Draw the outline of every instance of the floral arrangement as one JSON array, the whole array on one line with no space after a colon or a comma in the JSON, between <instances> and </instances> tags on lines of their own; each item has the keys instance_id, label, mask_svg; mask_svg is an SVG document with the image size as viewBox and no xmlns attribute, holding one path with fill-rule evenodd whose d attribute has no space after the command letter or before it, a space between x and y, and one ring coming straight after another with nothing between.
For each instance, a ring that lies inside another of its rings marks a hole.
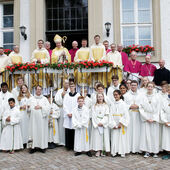
<instances>
[{"instance_id":1,"label":"floral arrangement","mask_svg":"<svg viewBox=\"0 0 170 170\"><path fill-rule=\"evenodd\" d=\"M143 53L147 53L146 54L150 52L154 51L154 47L148 45L142 46L137 45L133 44L134 45L130 45L122 49L124 50L121 50L129 55L132 51L134 51Z\"/></svg>"},{"instance_id":2,"label":"floral arrangement","mask_svg":"<svg viewBox=\"0 0 170 170\"><path fill-rule=\"evenodd\" d=\"M8 55L13 51L9 49L4 49L4 54Z\"/></svg>"},{"instance_id":3,"label":"floral arrangement","mask_svg":"<svg viewBox=\"0 0 170 170\"><path fill-rule=\"evenodd\" d=\"M12 66L7 66L6 69L11 72L20 71L34 71L45 68L48 68L60 70L67 68L65 69L72 69L83 68L90 69L94 68L92 69L103 67L108 67L113 66L113 64L112 62L104 61L105 60L97 62L91 61L84 61L77 63L67 63L69 62L63 63L47 64L40 64L30 63L26 63L20 64L22 63L11 65Z\"/></svg>"}]
</instances>

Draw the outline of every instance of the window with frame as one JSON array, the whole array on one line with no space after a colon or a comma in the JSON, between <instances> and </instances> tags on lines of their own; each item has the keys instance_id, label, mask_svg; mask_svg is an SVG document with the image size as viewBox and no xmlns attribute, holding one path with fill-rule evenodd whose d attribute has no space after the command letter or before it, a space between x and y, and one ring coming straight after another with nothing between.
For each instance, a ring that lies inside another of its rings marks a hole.
<instances>
[{"instance_id":1,"label":"window with frame","mask_svg":"<svg viewBox=\"0 0 170 170\"><path fill-rule=\"evenodd\" d=\"M147 45L153 45L153 33L152 14L152 0L121 0L121 8L120 12L121 18L121 41L124 46L132 45L133 44L137 44L142 46Z\"/></svg>"},{"instance_id":2,"label":"window with frame","mask_svg":"<svg viewBox=\"0 0 170 170\"><path fill-rule=\"evenodd\" d=\"M13 20L14 14L13 10L14 6L13 4L2 4L2 11L1 15L2 13L1 17L0 15L2 23L1 24L1 33L2 39L1 37L3 47L6 49L11 49L12 51L14 39L13 37L14 35L14 25Z\"/></svg>"}]
</instances>

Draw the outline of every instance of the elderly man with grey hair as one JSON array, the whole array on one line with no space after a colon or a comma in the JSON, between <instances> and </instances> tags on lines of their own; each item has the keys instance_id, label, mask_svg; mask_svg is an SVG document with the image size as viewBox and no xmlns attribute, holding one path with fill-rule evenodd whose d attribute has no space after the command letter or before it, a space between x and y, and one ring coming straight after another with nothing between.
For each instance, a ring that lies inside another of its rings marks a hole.
<instances>
[{"instance_id":1,"label":"elderly man with grey hair","mask_svg":"<svg viewBox=\"0 0 170 170\"><path fill-rule=\"evenodd\" d=\"M167 81L169 85L170 81L170 71L169 70L165 68L165 60L160 59L159 62L159 66L161 67L154 72L154 77L153 82L158 86L160 86L162 81Z\"/></svg>"},{"instance_id":2,"label":"elderly man with grey hair","mask_svg":"<svg viewBox=\"0 0 170 170\"><path fill-rule=\"evenodd\" d=\"M73 48L69 50L69 52L71 56L71 62L75 61L74 60L75 55L78 49L78 42L77 41L73 41L72 44L72 46Z\"/></svg>"}]
</instances>

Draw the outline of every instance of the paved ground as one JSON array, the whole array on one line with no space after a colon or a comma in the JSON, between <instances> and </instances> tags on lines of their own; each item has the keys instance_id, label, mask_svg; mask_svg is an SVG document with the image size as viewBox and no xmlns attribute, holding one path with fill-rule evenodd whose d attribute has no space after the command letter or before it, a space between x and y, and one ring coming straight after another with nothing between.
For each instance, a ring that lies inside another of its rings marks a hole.
<instances>
[{"instance_id":1,"label":"paved ground","mask_svg":"<svg viewBox=\"0 0 170 170\"><path fill-rule=\"evenodd\" d=\"M150 157L151 158L146 159L144 158L140 155L135 155L129 154L126 158L116 157L115 158L111 157L104 157L96 158L95 156L91 158L85 155L81 155L77 157L75 157L73 152L71 151L66 151L65 148L60 147L52 150L48 150L45 154L41 153L38 152L33 154L29 154L27 150L16 152L12 155L8 153L4 153L0 152L0 169L5 170L10 169L8 170L13 170L17 169L18 170L22 169L25 170L30 169L28 170L35 169L37 170L42 169L50 169L73 170L83 170L87 169L90 170L94 169L98 170L102 169L103 170L107 169L124 170L132 169L149 170L161 170L159 169L169 170L170 168L170 160L162 160L161 157L155 159Z\"/></svg>"}]
</instances>

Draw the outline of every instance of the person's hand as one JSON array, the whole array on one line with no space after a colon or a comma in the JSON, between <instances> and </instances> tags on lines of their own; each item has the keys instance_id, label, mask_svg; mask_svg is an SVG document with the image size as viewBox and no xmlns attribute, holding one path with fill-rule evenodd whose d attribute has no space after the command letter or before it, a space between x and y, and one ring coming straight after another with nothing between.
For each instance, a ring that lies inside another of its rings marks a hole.
<instances>
[{"instance_id":1,"label":"person's hand","mask_svg":"<svg viewBox=\"0 0 170 170\"><path fill-rule=\"evenodd\" d=\"M27 105L28 110L30 107L30 105Z\"/></svg>"},{"instance_id":2,"label":"person's hand","mask_svg":"<svg viewBox=\"0 0 170 170\"><path fill-rule=\"evenodd\" d=\"M165 125L166 126L170 127L170 122L166 122Z\"/></svg>"},{"instance_id":3,"label":"person's hand","mask_svg":"<svg viewBox=\"0 0 170 170\"><path fill-rule=\"evenodd\" d=\"M10 122L10 117L9 115L6 119L7 122Z\"/></svg>"},{"instance_id":4,"label":"person's hand","mask_svg":"<svg viewBox=\"0 0 170 170\"><path fill-rule=\"evenodd\" d=\"M135 109L135 104L132 104L130 107L130 109Z\"/></svg>"},{"instance_id":5,"label":"person's hand","mask_svg":"<svg viewBox=\"0 0 170 170\"><path fill-rule=\"evenodd\" d=\"M22 108L23 108L25 111L27 106L25 104Z\"/></svg>"},{"instance_id":6,"label":"person's hand","mask_svg":"<svg viewBox=\"0 0 170 170\"><path fill-rule=\"evenodd\" d=\"M120 124L119 122L118 128L121 128L122 126L121 122Z\"/></svg>"},{"instance_id":7,"label":"person's hand","mask_svg":"<svg viewBox=\"0 0 170 170\"><path fill-rule=\"evenodd\" d=\"M41 59L37 59L37 63L41 63Z\"/></svg>"},{"instance_id":8,"label":"person's hand","mask_svg":"<svg viewBox=\"0 0 170 170\"><path fill-rule=\"evenodd\" d=\"M101 123L98 124L99 127L103 127L103 124Z\"/></svg>"},{"instance_id":9,"label":"person's hand","mask_svg":"<svg viewBox=\"0 0 170 170\"><path fill-rule=\"evenodd\" d=\"M53 114L53 110L52 111L51 109L50 114Z\"/></svg>"},{"instance_id":10,"label":"person's hand","mask_svg":"<svg viewBox=\"0 0 170 170\"><path fill-rule=\"evenodd\" d=\"M42 109L42 107L38 105L36 107L35 105L35 110Z\"/></svg>"},{"instance_id":11,"label":"person's hand","mask_svg":"<svg viewBox=\"0 0 170 170\"><path fill-rule=\"evenodd\" d=\"M148 120L147 121L147 122L152 123L154 122L152 121L154 120L150 119Z\"/></svg>"},{"instance_id":12,"label":"person's hand","mask_svg":"<svg viewBox=\"0 0 170 170\"><path fill-rule=\"evenodd\" d=\"M133 109L138 109L140 107L136 104L133 104Z\"/></svg>"},{"instance_id":13,"label":"person's hand","mask_svg":"<svg viewBox=\"0 0 170 170\"><path fill-rule=\"evenodd\" d=\"M72 114L71 113L67 115L69 116L67 117L72 118Z\"/></svg>"}]
</instances>

